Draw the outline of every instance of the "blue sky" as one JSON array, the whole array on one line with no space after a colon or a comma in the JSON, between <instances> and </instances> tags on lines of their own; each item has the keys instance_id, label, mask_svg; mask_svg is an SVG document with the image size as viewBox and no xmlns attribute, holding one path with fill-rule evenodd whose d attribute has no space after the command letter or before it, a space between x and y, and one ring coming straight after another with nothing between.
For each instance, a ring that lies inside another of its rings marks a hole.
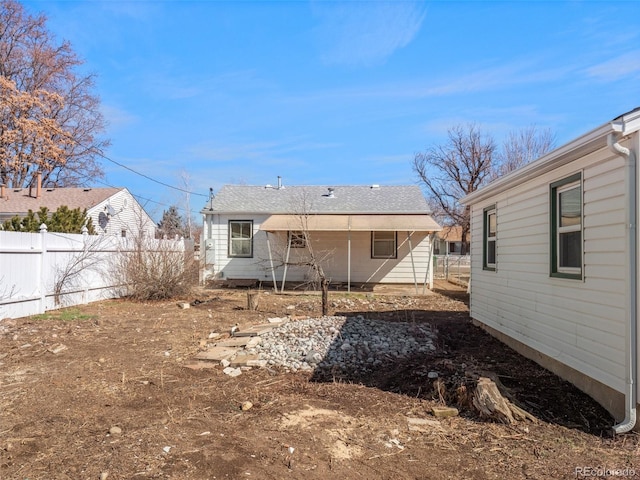
<instances>
[{"instance_id":1,"label":"blue sky","mask_svg":"<svg viewBox=\"0 0 640 480\"><path fill-rule=\"evenodd\" d=\"M161 182L206 195L228 183L275 184L280 174L285 185L400 185L417 183L411 165L415 153L445 142L448 127L474 122L499 142L511 131L534 125L556 132L558 146L640 105L640 2L547 1L543 2L437 2L168 1L24 1L30 13L43 12L49 19L48 27L59 39L66 38L85 61L84 70L97 74L97 88L112 144L105 155ZM184 195L104 160L107 184L126 187L134 194L154 201L140 201L156 219L171 204L185 205ZM191 195L191 210L198 213L207 199Z\"/></svg>"}]
</instances>

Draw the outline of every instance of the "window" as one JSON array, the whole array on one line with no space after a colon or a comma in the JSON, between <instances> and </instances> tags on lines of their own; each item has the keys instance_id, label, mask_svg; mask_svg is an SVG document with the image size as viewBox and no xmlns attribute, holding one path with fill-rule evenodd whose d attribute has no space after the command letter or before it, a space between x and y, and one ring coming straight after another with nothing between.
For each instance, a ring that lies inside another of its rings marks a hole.
<instances>
[{"instance_id":1,"label":"window","mask_svg":"<svg viewBox=\"0 0 640 480\"><path fill-rule=\"evenodd\" d=\"M396 258L396 232L374 231L372 234L372 258Z\"/></svg>"},{"instance_id":2,"label":"window","mask_svg":"<svg viewBox=\"0 0 640 480\"><path fill-rule=\"evenodd\" d=\"M497 228L496 205L484 209L483 234L483 238L484 242L483 247L483 269L496 271L496 248Z\"/></svg>"},{"instance_id":3,"label":"window","mask_svg":"<svg viewBox=\"0 0 640 480\"><path fill-rule=\"evenodd\" d=\"M253 221L229 221L229 257L252 257L252 243Z\"/></svg>"},{"instance_id":4,"label":"window","mask_svg":"<svg viewBox=\"0 0 640 480\"><path fill-rule=\"evenodd\" d=\"M306 248L306 238L303 232L295 231L289 233L290 244L291 248Z\"/></svg>"},{"instance_id":5,"label":"window","mask_svg":"<svg viewBox=\"0 0 640 480\"><path fill-rule=\"evenodd\" d=\"M124 229L121 230L121 235L122 237L126 237L126 230Z\"/></svg>"},{"instance_id":6,"label":"window","mask_svg":"<svg viewBox=\"0 0 640 480\"><path fill-rule=\"evenodd\" d=\"M581 174L579 173L560 181L551 184L551 275L566 278L582 279L583 264L582 231L582 191Z\"/></svg>"}]
</instances>

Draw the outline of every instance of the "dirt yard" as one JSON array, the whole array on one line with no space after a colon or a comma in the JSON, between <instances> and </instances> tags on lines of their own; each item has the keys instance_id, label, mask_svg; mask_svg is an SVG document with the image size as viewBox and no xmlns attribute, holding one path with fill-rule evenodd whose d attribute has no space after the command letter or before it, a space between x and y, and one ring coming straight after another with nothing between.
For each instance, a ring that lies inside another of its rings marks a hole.
<instances>
[{"instance_id":1,"label":"dirt yard","mask_svg":"<svg viewBox=\"0 0 640 480\"><path fill-rule=\"evenodd\" d=\"M427 323L437 330L436 352L388 364L365 378L314 379L313 373L290 373L255 367L234 378L224 374L222 367L194 370L184 366L204 347L211 332L227 334L235 323L241 328L265 322L270 316L319 316L320 297L306 294L276 295L262 292L257 311L248 311L245 290L205 290L184 301L201 303L181 310L175 301L143 304L115 300L53 312L44 316L0 321L0 479L10 479L334 479L553 479L640 475L640 443L637 433L611 438L604 433L615 422L597 404L565 382L518 355L470 324L465 293L449 290L426 296L373 293L346 294L330 292L331 314L361 315L374 319ZM463 401L459 416L441 419L432 416L431 408L445 403L457 407L460 390L476 372L493 372L521 406L538 419L509 426L483 420ZM440 372L438 389L427 373Z\"/></svg>"}]
</instances>

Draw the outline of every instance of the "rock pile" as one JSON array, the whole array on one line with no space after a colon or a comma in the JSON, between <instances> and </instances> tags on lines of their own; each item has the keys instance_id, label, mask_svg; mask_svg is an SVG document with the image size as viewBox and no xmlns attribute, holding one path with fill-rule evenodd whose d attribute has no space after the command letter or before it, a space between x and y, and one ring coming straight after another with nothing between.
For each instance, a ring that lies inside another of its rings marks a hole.
<instances>
[{"instance_id":1,"label":"rock pile","mask_svg":"<svg viewBox=\"0 0 640 480\"><path fill-rule=\"evenodd\" d=\"M287 322L262 335L260 344L247 349L247 353L256 354L269 365L283 368L290 371L302 371L321 370L345 373L364 373L377 369L386 362L404 358L417 354L435 352L435 333L428 324L418 324L406 322L390 322L367 319L360 315L356 317L332 316Z\"/></svg>"}]
</instances>

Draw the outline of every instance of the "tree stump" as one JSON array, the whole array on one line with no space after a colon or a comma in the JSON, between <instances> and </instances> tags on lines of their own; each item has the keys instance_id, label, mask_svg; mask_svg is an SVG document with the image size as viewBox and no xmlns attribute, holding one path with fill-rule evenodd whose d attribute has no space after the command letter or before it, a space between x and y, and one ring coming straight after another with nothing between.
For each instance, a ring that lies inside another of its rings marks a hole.
<instances>
[{"instance_id":1,"label":"tree stump","mask_svg":"<svg viewBox=\"0 0 640 480\"><path fill-rule=\"evenodd\" d=\"M507 424L512 424L524 420L536 421L535 417L511 402L501 394L500 390L494 381L485 377L480 377L477 382L477 385L472 399L473 405L478 411L482 417L491 418L499 422Z\"/></svg>"},{"instance_id":2,"label":"tree stump","mask_svg":"<svg viewBox=\"0 0 640 480\"><path fill-rule=\"evenodd\" d=\"M510 424L516 423L510 409L508 400L504 398L493 381L485 377L479 377L473 398L473 405L479 412L482 417L491 418L501 423Z\"/></svg>"},{"instance_id":3,"label":"tree stump","mask_svg":"<svg viewBox=\"0 0 640 480\"><path fill-rule=\"evenodd\" d=\"M258 309L259 297L259 293L257 292L253 292L249 291L247 294L247 309L251 311L255 311Z\"/></svg>"}]
</instances>

